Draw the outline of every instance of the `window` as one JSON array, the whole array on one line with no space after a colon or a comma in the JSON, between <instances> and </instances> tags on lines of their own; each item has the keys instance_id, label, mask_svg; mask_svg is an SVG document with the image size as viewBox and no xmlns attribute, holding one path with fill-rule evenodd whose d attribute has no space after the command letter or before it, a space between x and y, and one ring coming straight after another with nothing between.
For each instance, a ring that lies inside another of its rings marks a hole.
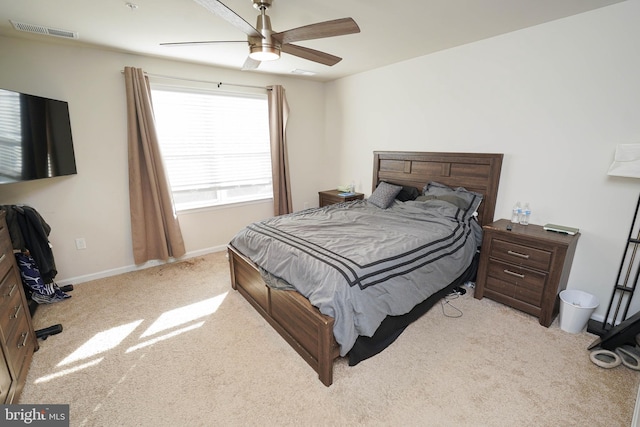
<instances>
[{"instance_id":1,"label":"window","mask_svg":"<svg viewBox=\"0 0 640 427\"><path fill-rule=\"evenodd\" d=\"M0 182L11 182L22 177L22 139L21 116L20 94L13 92L0 89L0 168L6 176L0 177Z\"/></svg>"},{"instance_id":2,"label":"window","mask_svg":"<svg viewBox=\"0 0 640 427\"><path fill-rule=\"evenodd\" d=\"M233 94L200 90L158 87L154 86L152 92L154 111L160 147L170 183L176 210L182 210L272 198L272 183L267 95Z\"/></svg>"}]
</instances>

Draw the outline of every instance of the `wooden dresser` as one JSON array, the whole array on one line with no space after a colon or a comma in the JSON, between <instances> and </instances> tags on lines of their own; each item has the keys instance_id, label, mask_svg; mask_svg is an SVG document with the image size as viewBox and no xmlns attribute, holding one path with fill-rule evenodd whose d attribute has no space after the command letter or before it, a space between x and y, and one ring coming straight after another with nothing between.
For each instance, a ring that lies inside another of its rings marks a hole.
<instances>
[{"instance_id":1,"label":"wooden dresser","mask_svg":"<svg viewBox=\"0 0 640 427\"><path fill-rule=\"evenodd\" d=\"M0 402L6 404L17 403L19 397L25 383L27 374L34 352L38 349L38 345L15 257L5 217L6 213L0 209L0 369Z\"/></svg>"},{"instance_id":2,"label":"wooden dresser","mask_svg":"<svg viewBox=\"0 0 640 427\"><path fill-rule=\"evenodd\" d=\"M568 278L579 235L567 235L544 230L542 226L531 224L527 225L513 224L508 220L503 219L483 227L483 240L474 298L481 299L485 296L497 301L538 317L541 325L549 327L559 312L559 293L566 288ZM506 230L510 224L512 231Z\"/></svg>"},{"instance_id":3,"label":"wooden dresser","mask_svg":"<svg viewBox=\"0 0 640 427\"><path fill-rule=\"evenodd\" d=\"M319 191L319 207L356 200L361 200L365 197L363 193L354 193L348 196L339 196L343 192L336 190L328 190L324 191Z\"/></svg>"}]
</instances>

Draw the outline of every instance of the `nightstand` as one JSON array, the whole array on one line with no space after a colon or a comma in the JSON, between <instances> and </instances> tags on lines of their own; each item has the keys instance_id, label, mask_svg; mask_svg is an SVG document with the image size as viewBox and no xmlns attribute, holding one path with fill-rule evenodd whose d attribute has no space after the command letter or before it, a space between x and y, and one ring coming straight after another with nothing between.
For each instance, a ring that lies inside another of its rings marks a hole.
<instances>
[{"instance_id":1,"label":"nightstand","mask_svg":"<svg viewBox=\"0 0 640 427\"><path fill-rule=\"evenodd\" d=\"M338 195L343 191L333 190L328 190L319 192L319 206L322 207L328 205L345 202L356 200L360 200L364 199L364 193L357 193L357 192L352 195L346 196L342 196Z\"/></svg>"},{"instance_id":2,"label":"nightstand","mask_svg":"<svg viewBox=\"0 0 640 427\"><path fill-rule=\"evenodd\" d=\"M542 226L531 224L527 225L513 224L508 220L502 219L483 227L483 237L474 298L481 299L485 296L494 300L538 317L540 324L548 328L559 312L559 293L566 287L578 239L581 234L569 235L544 230ZM508 225L512 225L512 231L507 230Z\"/></svg>"}]
</instances>

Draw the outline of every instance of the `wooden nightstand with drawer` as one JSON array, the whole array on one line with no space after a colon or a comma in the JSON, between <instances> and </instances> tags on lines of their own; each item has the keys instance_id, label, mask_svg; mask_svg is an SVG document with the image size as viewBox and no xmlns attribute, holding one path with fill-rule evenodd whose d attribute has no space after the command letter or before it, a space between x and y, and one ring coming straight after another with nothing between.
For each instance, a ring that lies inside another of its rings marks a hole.
<instances>
[{"instance_id":1,"label":"wooden nightstand with drawer","mask_svg":"<svg viewBox=\"0 0 640 427\"><path fill-rule=\"evenodd\" d=\"M527 225L513 224L508 220L502 219L483 227L483 239L474 298L481 299L485 296L497 301L538 317L540 324L548 328L559 312L559 293L566 287L579 235L567 235L544 230L542 226L531 224ZM510 224L512 231L506 230Z\"/></svg>"},{"instance_id":2,"label":"wooden nightstand with drawer","mask_svg":"<svg viewBox=\"0 0 640 427\"><path fill-rule=\"evenodd\" d=\"M319 192L319 206L321 207L333 204L341 203L356 200L361 200L365 197L363 193L353 193L353 195L345 196L340 196L341 191L335 190L328 190Z\"/></svg>"}]
</instances>

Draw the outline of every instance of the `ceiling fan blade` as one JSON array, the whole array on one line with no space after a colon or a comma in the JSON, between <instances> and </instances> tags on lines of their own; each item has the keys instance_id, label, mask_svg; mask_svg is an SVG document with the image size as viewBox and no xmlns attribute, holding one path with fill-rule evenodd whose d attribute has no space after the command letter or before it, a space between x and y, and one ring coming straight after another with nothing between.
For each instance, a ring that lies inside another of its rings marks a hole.
<instances>
[{"instance_id":1,"label":"ceiling fan blade","mask_svg":"<svg viewBox=\"0 0 640 427\"><path fill-rule=\"evenodd\" d=\"M242 67L242 70L250 70L257 69L261 62L252 58L248 56L245 61Z\"/></svg>"},{"instance_id":2,"label":"ceiling fan blade","mask_svg":"<svg viewBox=\"0 0 640 427\"><path fill-rule=\"evenodd\" d=\"M245 40L234 40L232 41L200 41L178 42L172 42L160 43L161 46L175 46L196 45L216 44L219 43L247 43L247 41Z\"/></svg>"},{"instance_id":3,"label":"ceiling fan blade","mask_svg":"<svg viewBox=\"0 0 640 427\"><path fill-rule=\"evenodd\" d=\"M250 24L221 2L216 0L194 0L194 1L207 9L211 12L219 16L249 36L253 37L264 38L264 36Z\"/></svg>"},{"instance_id":4,"label":"ceiling fan blade","mask_svg":"<svg viewBox=\"0 0 640 427\"><path fill-rule=\"evenodd\" d=\"M289 43L306 40L338 36L356 33L360 33L360 28L352 18L343 18L304 26L277 33L272 34L272 37L284 45Z\"/></svg>"},{"instance_id":5,"label":"ceiling fan blade","mask_svg":"<svg viewBox=\"0 0 640 427\"><path fill-rule=\"evenodd\" d=\"M323 64L325 65L332 66L336 64L342 60L342 58L323 52L316 50L300 46L290 44L282 45L281 50L286 53L305 59Z\"/></svg>"}]
</instances>

